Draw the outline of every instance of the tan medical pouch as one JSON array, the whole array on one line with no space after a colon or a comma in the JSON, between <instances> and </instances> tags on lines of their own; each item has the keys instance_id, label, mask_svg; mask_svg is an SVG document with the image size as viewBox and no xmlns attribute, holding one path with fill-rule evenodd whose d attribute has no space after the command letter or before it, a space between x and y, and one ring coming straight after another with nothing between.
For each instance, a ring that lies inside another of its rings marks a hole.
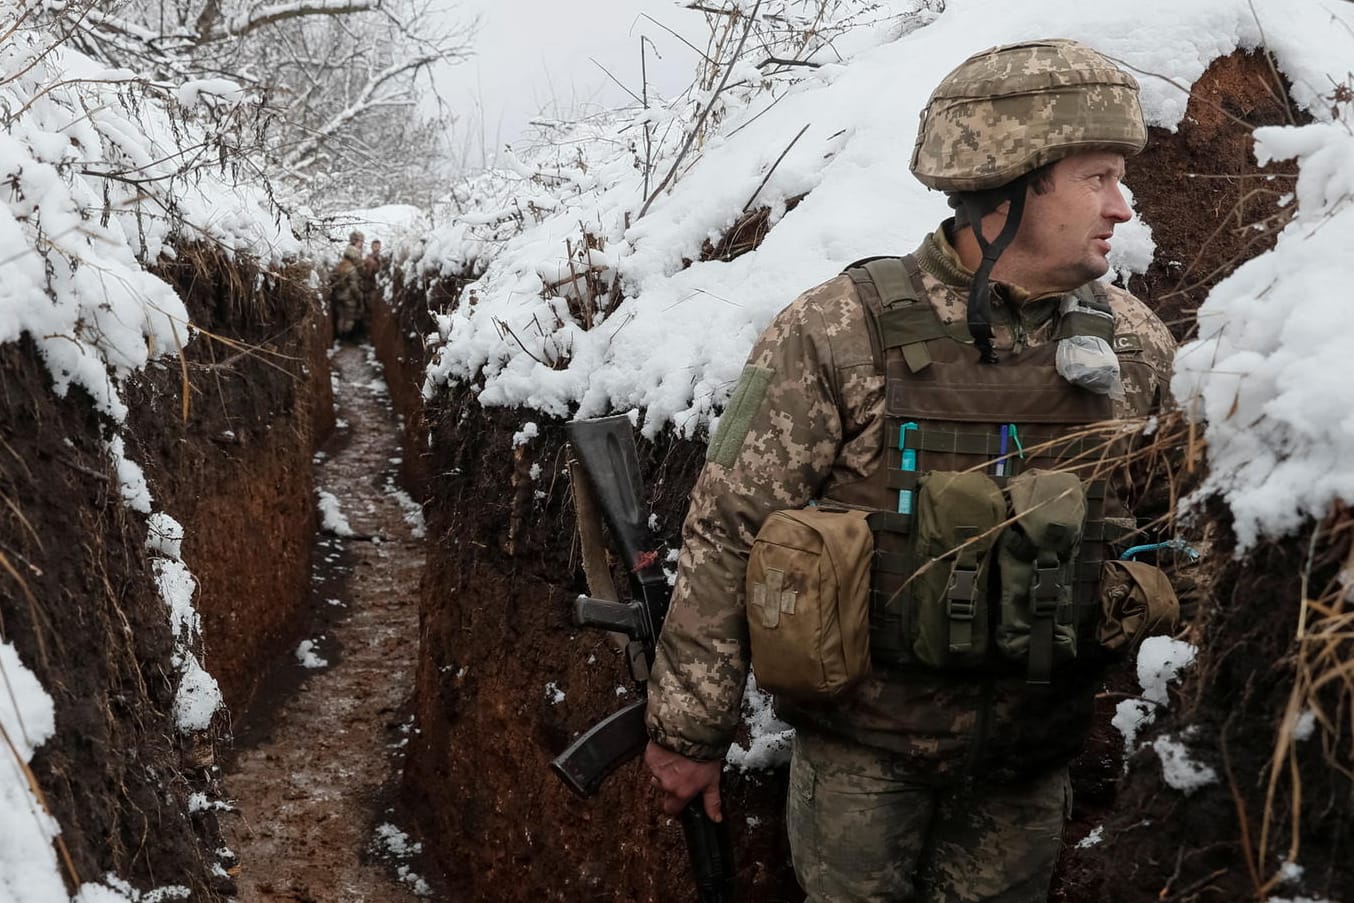
<instances>
[{"instance_id":1,"label":"tan medical pouch","mask_svg":"<svg viewBox=\"0 0 1354 903\"><path fill-rule=\"evenodd\" d=\"M1166 574L1155 566L1131 560L1111 560L1103 563L1100 589L1102 616L1097 633L1098 642L1109 650L1134 649L1148 636L1168 634L1175 630L1179 622L1180 607L1177 596Z\"/></svg>"},{"instance_id":2,"label":"tan medical pouch","mask_svg":"<svg viewBox=\"0 0 1354 903\"><path fill-rule=\"evenodd\" d=\"M759 686L770 692L804 699L831 698L852 685L869 671L869 591L874 542L865 511L813 507L771 513L754 540L746 573L747 613L753 670Z\"/></svg>"}]
</instances>

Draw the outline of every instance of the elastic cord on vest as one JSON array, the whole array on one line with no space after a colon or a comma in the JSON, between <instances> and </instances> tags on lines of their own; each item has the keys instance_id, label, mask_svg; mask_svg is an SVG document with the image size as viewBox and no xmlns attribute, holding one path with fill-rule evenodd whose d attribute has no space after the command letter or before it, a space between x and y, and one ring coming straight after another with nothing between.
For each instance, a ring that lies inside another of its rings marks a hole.
<instances>
[{"instance_id":1,"label":"elastic cord on vest","mask_svg":"<svg viewBox=\"0 0 1354 903\"><path fill-rule=\"evenodd\" d=\"M997 238L989 243L981 232L981 221L985 212L972 199L966 198L962 201L973 233L982 253L982 260L974 275L967 302L967 324L983 363L997 363L997 358L993 345L993 332L991 324L991 287L989 278L996 261L1014 238L1021 221L1025 202L1027 179L1022 177L1001 188L1009 205L1005 223Z\"/></svg>"}]
</instances>

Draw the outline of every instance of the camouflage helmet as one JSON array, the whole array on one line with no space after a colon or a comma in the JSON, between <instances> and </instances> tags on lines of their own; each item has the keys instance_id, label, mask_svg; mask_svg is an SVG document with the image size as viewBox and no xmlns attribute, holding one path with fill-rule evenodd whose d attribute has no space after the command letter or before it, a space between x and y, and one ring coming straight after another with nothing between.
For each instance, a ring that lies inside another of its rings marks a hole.
<instances>
[{"instance_id":1,"label":"camouflage helmet","mask_svg":"<svg viewBox=\"0 0 1354 903\"><path fill-rule=\"evenodd\" d=\"M1072 40L1048 39L994 47L970 57L940 81L922 113L911 163L912 173L926 186L948 192L977 191L999 187L1041 166L1078 152L1109 150L1128 156L1142 151L1147 138L1135 79L1098 53Z\"/></svg>"},{"instance_id":2,"label":"camouflage helmet","mask_svg":"<svg viewBox=\"0 0 1354 903\"><path fill-rule=\"evenodd\" d=\"M363 232L354 230L355 231L350 232L349 241L352 244L356 244L364 242L365 238Z\"/></svg>"}]
</instances>

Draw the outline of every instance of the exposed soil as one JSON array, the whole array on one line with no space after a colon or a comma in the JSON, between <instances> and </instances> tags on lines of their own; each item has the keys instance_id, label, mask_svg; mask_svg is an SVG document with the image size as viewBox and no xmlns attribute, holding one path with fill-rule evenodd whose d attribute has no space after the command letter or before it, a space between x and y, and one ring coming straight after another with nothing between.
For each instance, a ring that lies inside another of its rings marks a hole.
<instances>
[{"instance_id":1,"label":"exposed soil","mask_svg":"<svg viewBox=\"0 0 1354 903\"><path fill-rule=\"evenodd\" d=\"M412 729L409 706L418 631L417 588L423 562L423 545L410 521L418 506L397 497L396 476L401 457L398 426L381 373L368 347L342 346L332 355L339 430L315 460L315 484L334 495L355 536L322 534L315 546L308 646L268 668L259 699L246 722L237 726L237 746L225 778L236 811L222 817L223 832L239 859L239 899L244 903L271 901L412 901L424 870L398 840L393 846L377 839L399 822L388 791ZM430 875L421 889L431 895L435 886Z\"/></svg>"},{"instance_id":2,"label":"exposed soil","mask_svg":"<svg viewBox=\"0 0 1354 903\"><path fill-rule=\"evenodd\" d=\"M11 643L51 695L56 706L56 735L37 750L31 766L61 830L60 841L71 857L65 873L70 889L112 871L142 891L170 884L190 887L195 899L217 900L209 867L220 839L210 818L190 818L186 804L190 792L212 792L212 775L173 726L174 677L168 662L174 643L145 551L146 519L127 507L100 435L100 420L87 394L77 389L58 399L36 349L26 340L0 349L0 638Z\"/></svg>"},{"instance_id":3,"label":"exposed soil","mask_svg":"<svg viewBox=\"0 0 1354 903\"><path fill-rule=\"evenodd\" d=\"M574 517L563 469L561 424L515 411L482 408L463 388L427 412L433 451L429 491L429 563L423 586L423 635L417 683L416 720L422 733L413 740L404 785L432 849L464 901L602 900L671 903L695 899L679 825L663 815L638 761L622 767L593 800L576 799L550 771L549 762L578 734L635 696L623 658L605 636L572 627L569 602L586 586L573 546ZM750 777L732 776L727 787L743 899L765 901L802 900L791 874L781 815L785 775L774 773ZM701 444L667 439L640 447L650 507L658 519L661 538L675 544L692 482L705 456ZM511 438L527 418L539 424L540 436L514 449Z\"/></svg>"},{"instance_id":4,"label":"exposed soil","mask_svg":"<svg viewBox=\"0 0 1354 903\"><path fill-rule=\"evenodd\" d=\"M315 522L310 455L332 424L332 406L324 347L325 322L303 268L262 276L248 259L231 260L201 250L164 263L159 270L185 301L199 336L186 348L183 360L156 363L128 391L133 412L129 455L146 466L157 506L184 524L183 556L199 585L194 601L202 622L204 665L220 684L230 714L241 718L252 703L260 675L259 665L294 647L300 635L309 585L310 551Z\"/></svg>"}]
</instances>

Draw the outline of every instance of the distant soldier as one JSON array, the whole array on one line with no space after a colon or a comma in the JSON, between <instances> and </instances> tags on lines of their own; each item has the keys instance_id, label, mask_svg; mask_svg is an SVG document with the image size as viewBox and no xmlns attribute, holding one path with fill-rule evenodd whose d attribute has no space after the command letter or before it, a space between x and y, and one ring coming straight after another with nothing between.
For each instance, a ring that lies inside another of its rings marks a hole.
<instances>
[{"instance_id":1,"label":"distant soldier","mask_svg":"<svg viewBox=\"0 0 1354 903\"><path fill-rule=\"evenodd\" d=\"M330 301L335 317L335 336L340 339L354 337L358 334L365 318L364 273L362 250L365 239L361 232L355 231L350 234L349 243L332 275L330 283Z\"/></svg>"},{"instance_id":2,"label":"distant soldier","mask_svg":"<svg viewBox=\"0 0 1354 903\"><path fill-rule=\"evenodd\" d=\"M379 297L380 290L378 285L377 276L385 262L381 257L381 240L373 239L371 243L371 252L363 259L362 276L362 295L364 302L364 319L369 320L375 305Z\"/></svg>"}]
</instances>

